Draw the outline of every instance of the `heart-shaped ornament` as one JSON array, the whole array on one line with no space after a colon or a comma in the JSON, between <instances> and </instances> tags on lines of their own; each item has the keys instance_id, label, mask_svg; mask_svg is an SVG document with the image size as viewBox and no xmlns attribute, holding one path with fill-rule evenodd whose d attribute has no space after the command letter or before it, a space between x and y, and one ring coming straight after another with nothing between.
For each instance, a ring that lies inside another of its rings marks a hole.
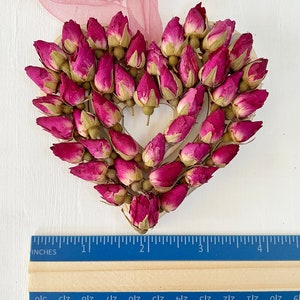
<instances>
[{"instance_id":1,"label":"heart-shaped ornament","mask_svg":"<svg viewBox=\"0 0 300 300\"><path fill-rule=\"evenodd\" d=\"M64 23L61 37L58 43L37 40L34 44L44 67L27 66L26 72L45 94L32 101L45 115L37 119L37 124L60 140L51 147L54 154L63 160L75 165L70 168L73 175L96 184L95 188L106 203L121 207L128 220L138 232L143 233L156 225L161 215L176 209L190 192L207 182L218 169L227 165L238 153L240 145L249 140L262 126L262 121L253 121L253 112L262 107L268 95L267 91L259 88L267 72L267 58L253 58L252 37L251 33L239 34L235 32L235 22L228 19L208 24L205 8L200 3L191 8L182 26L178 17L174 17L164 29L160 43L146 41L141 32L132 33L129 27L128 19L121 11L113 17L107 27L103 27L95 18L90 18L85 26L80 26L73 20Z\"/></svg>"}]
</instances>

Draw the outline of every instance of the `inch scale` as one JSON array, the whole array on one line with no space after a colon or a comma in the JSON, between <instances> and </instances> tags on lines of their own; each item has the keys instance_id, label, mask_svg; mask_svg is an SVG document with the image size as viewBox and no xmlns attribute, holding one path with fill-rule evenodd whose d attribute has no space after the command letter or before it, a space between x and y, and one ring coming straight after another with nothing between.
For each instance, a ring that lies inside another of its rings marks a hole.
<instances>
[{"instance_id":1,"label":"inch scale","mask_svg":"<svg viewBox=\"0 0 300 300\"><path fill-rule=\"evenodd\" d=\"M293 290L283 290L279 283L277 288L266 290L234 290L230 289L213 291L209 290L177 291L162 290L146 291L133 290L127 291L93 291L81 291L75 292L68 290L64 291L30 290L29 300L169 300L282 300L300 300L300 274L299 270L300 254L300 235L164 235L128 236L123 236L33 236L31 241L30 264L34 265L55 263L59 265L63 263L71 264L82 263L97 264L142 263L149 262L153 264L161 262L192 264L201 263L223 263L232 264L241 262L252 263L285 263L292 267L293 274L285 273L289 275L294 275L293 279L296 283L296 290L293 284ZM299 286L297 283L299 278Z\"/></svg>"}]
</instances>

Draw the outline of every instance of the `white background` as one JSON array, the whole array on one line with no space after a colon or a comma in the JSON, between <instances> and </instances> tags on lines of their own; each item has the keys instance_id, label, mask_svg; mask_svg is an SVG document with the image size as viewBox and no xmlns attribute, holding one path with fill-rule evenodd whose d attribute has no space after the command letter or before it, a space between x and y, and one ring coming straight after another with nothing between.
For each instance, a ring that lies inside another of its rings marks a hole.
<instances>
[{"instance_id":1,"label":"white background","mask_svg":"<svg viewBox=\"0 0 300 300\"><path fill-rule=\"evenodd\" d=\"M256 119L264 120L264 126L257 135L255 141L243 147L235 160L226 168L217 172L210 182L192 194L177 211L163 217L151 234L300 234L300 155L300 104L299 93L300 49L300 2L296 0L255 0L250 1L234 0L203 0L209 19L214 20L229 18L236 20L236 29L241 32L251 31L254 35L254 46L258 56L269 58L269 74L263 86L271 93L265 105L257 114ZM39 39L51 41L59 35L62 24L48 13L36 0L2 1L0 12L1 21L0 90L1 99L0 186L0 289L1 299L27 299L27 268L31 235L36 234L135 234L119 210L100 203L98 194L90 184L70 175L67 164L53 156L49 148L55 140L35 124L35 118L41 115L31 104L31 100L38 95L38 88L25 76L24 67L29 64L38 65L39 61L32 45L33 41ZM164 24L174 15L178 15L183 19L190 8L196 4L197 0L167 1L160 0L160 9Z\"/></svg>"}]
</instances>

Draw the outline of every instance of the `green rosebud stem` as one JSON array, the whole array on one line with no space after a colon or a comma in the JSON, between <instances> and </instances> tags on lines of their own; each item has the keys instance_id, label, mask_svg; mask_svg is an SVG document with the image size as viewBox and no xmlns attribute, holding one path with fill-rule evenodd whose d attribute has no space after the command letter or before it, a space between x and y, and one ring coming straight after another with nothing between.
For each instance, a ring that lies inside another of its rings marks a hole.
<instances>
[{"instance_id":1,"label":"green rosebud stem","mask_svg":"<svg viewBox=\"0 0 300 300\"><path fill-rule=\"evenodd\" d=\"M143 106L143 112L146 116L147 114L147 121L146 125L149 126L150 118L150 117L153 113L154 111L154 107L149 106L145 106L144 108Z\"/></svg>"},{"instance_id":2,"label":"green rosebud stem","mask_svg":"<svg viewBox=\"0 0 300 300\"><path fill-rule=\"evenodd\" d=\"M168 58L168 62L171 67L176 67L178 63L179 60L177 56L173 55Z\"/></svg>"},{"instance_id":3,"label":"green rosebud stem","mask_svg":"<svg viewBox=\"0 0 300 300\"><path fill-rule=\"evenodd\" d=\"M116 60L119 60L123 59L125 55L125 51L123 47L119 46L118 46L114 48L113 52L114 56L118 59Z\"/></svg>"},{"instance_id":4,"label":"green rosebud stem","mask_svg":"<svg viewBox=\"0 0 300 300\"><path fill-rule=\"evenodd\" d=\"M143 190L148 191L152 190L153 187L150 181L148 180L144 180L142 184L142 186Z\"/></svg>"},{"instance_id":5,"label":"green rosebud stem","mask_svg":"<svg viewBox=\"0 0 300 300\"><path fill-rule=\"evenodd\" d=\"M249 87L246 82L242 80L239 85L239 90L240 92L244 92L250 89L249 88Z\"/></svg>"}]
</instances>

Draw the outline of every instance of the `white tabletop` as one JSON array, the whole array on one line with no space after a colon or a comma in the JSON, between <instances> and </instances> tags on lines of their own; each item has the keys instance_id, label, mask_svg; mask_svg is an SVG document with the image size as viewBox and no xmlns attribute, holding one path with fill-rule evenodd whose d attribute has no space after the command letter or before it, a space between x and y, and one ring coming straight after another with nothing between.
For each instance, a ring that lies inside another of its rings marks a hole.
<instances>
[{"instance_id":1,"label":"white tabletop","mask_svg":"<svg viewBox=\"0 0 300 300\"><path fill-rule=\"evenodd\" d=\"M270 93L266 104L257 114L255 118L265 123L254 141L241 147L239 154L229 166L217 172L212 180L189 196L177 211L163 217L151 234L300 234L300 132L300 101L299 97L300 43L299 25L300 5L299 0L255 0L251 1L235 0L203 0L210 20L230 18L237 21L236 29L241 32L252 32L254 36L254 46L257 56L269 58L269 73L263 85ZM92 185L68 174L68 165L52 155L49 148L55 140L35 124L35 120L40 114L30 103L38 94L38 89L25 75L24 66L40 64L32 44L37 39L52 41L60 32L62 24L52 16L35 0L20 1L5 1L1 6L0 13L2 24L0 33L1 49L0 63L1 105L1 148L0 199L0 283L1 299L27 299L27 266L29 255L30 236L34 234L96 234L136 234L118 209L99 202L99 196ZM164 24L174 15L184 18L189 8L196 4L197 0L175 1L159 1L160 9Z\"/></svg>"}]
</instances>

